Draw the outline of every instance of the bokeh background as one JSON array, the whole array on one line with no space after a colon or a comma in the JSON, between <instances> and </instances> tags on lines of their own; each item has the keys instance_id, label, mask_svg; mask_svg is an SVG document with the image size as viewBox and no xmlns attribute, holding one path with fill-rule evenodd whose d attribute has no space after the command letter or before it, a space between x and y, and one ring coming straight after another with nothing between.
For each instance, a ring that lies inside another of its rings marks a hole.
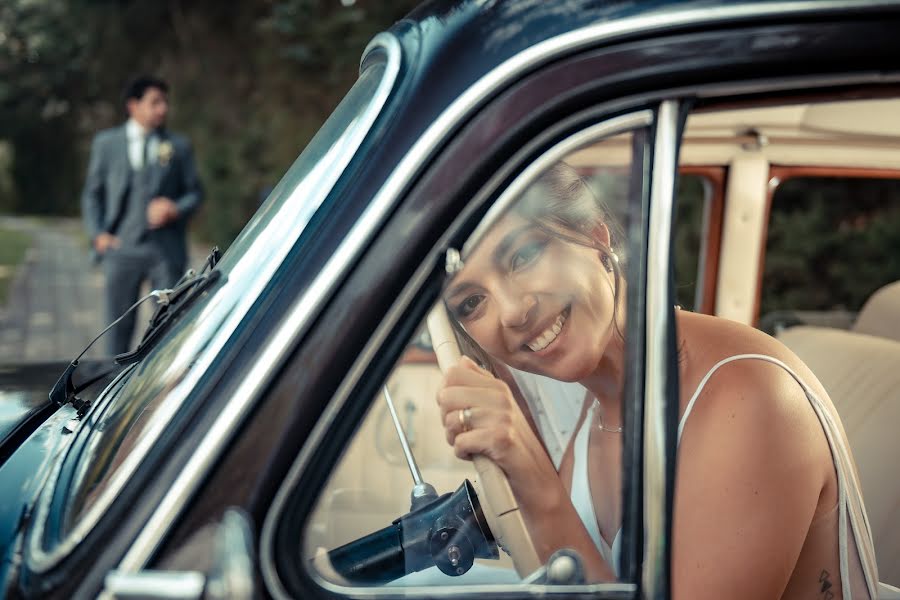
<instances>
[{"instance_id":1,"label":"bokeh background","mask_svg":"<svg viewBox=\"0 0 900 600\"><path fill-rule=\"evenodd\" d=\"M191 138L206 201L191 223L192 266L200 264L212 246L226 249L356 79L360 57L369 40L408 13L418 2L409 0L0 0L0 365L70 360L104 327L102 270L89 264L87 239L80 223L80 199L92 137L99 130L122 123L126 117L122 95L125 83L138 73L158 75L170 84L169 128ZM87 356L101 356L105 347L102 339ZM153 309L147 303L137 329Z\"/></svg>"},{"instance_id":2,"label":"bokeh background","mask_svg":"<svg viewBox=\"0 0 900 600\"><path fill-rule=\"evenodd\" d=\"M170 128L191 138L206 191L206 209L193 220L193 232L203 240L226 247L257 208L261 198L279 179L356 78L360 55L373 36L407 14L417 2L410 0L239 0L3 0L0 4L0 213L76 216L92 135L100 129L123 122L125 114L121 96L124 83L136 73L153 73L170 83Z\"/></svg>"},{"instance_id":3,"label":"bokeh background","mask_svg":"<svg viewBox=\"0 0 900 600\"><path fill-rule=\"evenodd\" d=\"M88 263L88 242L79 223L80 197L91 139L97 131L124 122L123 87L127 80L139 72L159 75L170 83L169 127L190 137L206 193L205 204L191 222L192 265L199 264L213 245L225 250L356 79L359 59L369 40L414 9L415 0L0 0L0 364L70 358L102 328L102 272ZM769 224L761 314L798 309L848 312L849 319L871 293L886 282L900 280L900 180L792 179L777 192ZM699 178L681 177L675 243L677 301L687 309L694 309L704 202L708 192Z\"/></svg>"}]
</instances>

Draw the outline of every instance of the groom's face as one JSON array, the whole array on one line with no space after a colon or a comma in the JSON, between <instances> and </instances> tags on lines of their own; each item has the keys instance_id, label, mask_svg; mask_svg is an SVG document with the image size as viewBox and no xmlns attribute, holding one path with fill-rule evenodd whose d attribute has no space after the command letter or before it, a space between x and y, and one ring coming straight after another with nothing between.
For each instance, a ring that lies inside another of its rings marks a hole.
<instances>
[{"instance_id":1,"label":"groom's face","mask_svg":"<svg viewBox=\"0 0 900 600\"><path fill-rule=\"evenodd\" d=\"M163 126L165 123L168 110L168 102L166 93L155 87L148 87L141 99L132 99L128 101L128 110L131 117L146 129L153 130Z\"/></svg>"}]
</instances>

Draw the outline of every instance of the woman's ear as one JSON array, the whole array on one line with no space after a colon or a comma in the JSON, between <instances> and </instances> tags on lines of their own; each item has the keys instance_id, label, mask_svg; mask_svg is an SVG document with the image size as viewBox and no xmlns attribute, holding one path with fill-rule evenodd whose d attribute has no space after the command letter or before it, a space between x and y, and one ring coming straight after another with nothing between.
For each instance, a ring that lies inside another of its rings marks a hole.
<instances>
[{"instance_id":1,"label":"woman's ear","mask_svg":"<svg viewBox=\"0 0 900 600\"><path fill-rule=\"evenodd\" d=\"M592 239L599 247L610 248L611 244L610 233L608 227L602 222L598 221L591 230L591 235Z\"/></svg>"}]
</instances>

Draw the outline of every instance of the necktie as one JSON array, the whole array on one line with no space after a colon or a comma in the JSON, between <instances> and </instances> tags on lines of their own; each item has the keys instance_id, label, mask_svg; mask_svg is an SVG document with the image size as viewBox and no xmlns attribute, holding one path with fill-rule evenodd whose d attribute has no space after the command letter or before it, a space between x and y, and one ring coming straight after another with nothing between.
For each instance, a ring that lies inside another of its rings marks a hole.
<instances>
[{"instance_id":1,"label":"necktie","mask_svg":"<svg viewBox=\"0 0 900 600\"><path fill-rule=\"evenodd\" d=\"M148 166L149 158L149 146L151 137L150 133L144 136L142 151L141 168L144 169Z\"/></svg>"}]
</instances>

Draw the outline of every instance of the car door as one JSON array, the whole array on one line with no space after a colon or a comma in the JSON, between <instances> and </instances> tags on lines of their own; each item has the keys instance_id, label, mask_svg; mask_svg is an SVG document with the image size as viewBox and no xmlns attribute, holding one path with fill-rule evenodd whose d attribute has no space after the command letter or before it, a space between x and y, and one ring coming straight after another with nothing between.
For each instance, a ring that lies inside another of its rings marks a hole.
<instances>
[{"instance_id":1,"label":"car door","mask_svg":"<svg viewBox=\"0 0 900 600\"><path fill-rule=\"evenodd\" d=\"M360 564L352 572L403 574L403 585L396 588L373 575L379 593L403 594L405 585L452 587L460 596L483 597L489 592L483 585L502 586L496 593L531 594L537 590L492 573L470 584L465 572L458 580L409 579L422 565L395 564L379 554L374 564L369 564L357 544L388 543L367 536L385 527L410 509L403 504L413 486L401 476L392 478L379 460L379 423L384 384L395 397L411 396L417 412L426 413L434 404L435 380L440 374L435 359L416 358L406 338L423 327L423 312L431 310L436 296L447 286L448 247L463 250L493 221L491 215L502 211L546 167L587 147L603 152L606 159L595 166L608 170L606 193L613 197L615 188L623 188L618 208L632 235L617 242L617 251L630 258L622 279L628 279L628 314L641 316L625 323L627 339L642 340L651 322L658 344L631 343L625 421L623 478L627 478L623 505L622 576L619 581L576 590L615 596L634 593L642 567L654 575L648 586L664 584L667 560L665 544L648 550L636 533L642 528L654 539L665 539L666 515L665 434L648 436L659 455L651 465L642 465L642 415L665 421L665 403L644 404L645 396L664 399L669 353L665 338L672 305L666 298L644 299L641 260L650 253L660 256L669 244L649 236L648 231L666 232L668 216L652 213L653 200L670 207L672 176L655 181L661 200L655 199L649 169L656 144L663 144L663 157L671 163L659 173L674 173L674 143L680 114L675 104L641 106L607 116L602 107L586 110L561 123L548 122L539 136L499 166L469 201L467 194L460 198L463 209L438 239L397 294L397 300L381 320L368 347L332 401L331 418L318 423L306 445L313 451L302 457L280 489L264 526L262 559L268 583L281 594L305 597L328 590L363 595L372 587L360 576L358 586L337 584L328 577L330 567L298 569L327 548L333 565L351 551ZM431 422L421 421L415 437L432 440L418 459L431 482L441 481L440 491L453 491L465 474L465 463L453 465L450 449L442 446L440 422L433 413ZM463 134L403 206L410 216L441 208L432 200L451 175L465 167L462 158L471 154L470 137ZM659 282L657 293L667 294L667 260L661 259L646 275ZM394 246L393 226L375 244ZM412 549L404 546L405 556L395 548L396 560L409 562ZM426 370L433 383L424 383L410 372ZM385 261L386 253L375 248L370 255ZM659 516L644 524L645 509ZM303 552L296 557L297 540L302 540ZM349 541L350 551L334 548ZM473 473L468 476L480 483L485 478ZM648 476L650 493L642 494ZM479 125L472 129L483 139ZM654 376L646 377L648 363Z\"/></svg>"},{"instance_id":2,"label":"car door","mask_svg":"<svg viewBox=\"0 0 900 600\"><path fill-rule=\"evenodd\" d=\"M263 526L260 559L270 593L307 597L330 593L314 570L305 569L309 549L298 541L312 538L317 523L311 523L332 474L342 469L342 456L382 401L380 391L398 364L408 369L414 343L409 343L445 281L446 243L463 246L485 214L510 187L526 185L518 175L591 145L606 145L608 158L595 166L609 170L611 188L623 191L621 209L632 235L623 251L633 267L628 270L630 319L627 325L636 343L629 345L628 395L623 476L627 477L623 520L621 581L572 589L616 597L633 596L646 569L649 587L665 586L667 544L654 544L652 560L645 559L645 510L654 516L647 527L653 540L666 540L666 498L672 493L665 474L671 467L664 430L650 435L655 460L650 468L644 469L644 389L654 387L653 423L662 421L671 407L662 402L674 349L666 339L673 302L657 297L649 317L645 290L650 227L664 235L669 225L665 213L650 216L651 194L655 183L661 207L670 203L676 133L681 114L676 103L636 100L624 105L604 103L602 79L572 60L563 74L555 70L541 71L494 103L453 138L450 145L420 179L356 267L294 359L307 366L289 366L269 399L281 399L259 410L251 427L272 427L279 419L286 420L285 405L303 406L305 395L326 400L329 407L315 426L297 412L293 430L312 428L309 438L289 441L303 444L298 458L279 446L281 457L257 458L275 469L285 469L283 460L290 460L292 474L280 481L272 506L263 509L269 522ZM198 500L209 515L211 504L225 500L216 490L235 489L223 481L242 468L236 455L220 468ZM570 83L570 72L592 83L592 91L562 116L548 110ZM159 566L177 567L194 534L177 533L173 545L164 551ZM332 507L369 497L369 509L385 518L390 513L374 510L373 490L368 493L340 493L327 498ZM652 272L658 294L667 295L667 260L660 258ZM670 165L651 177L651 167L658 143ZM515 584L500 593L528 596L545 588ZM328 363L336 368L326 385L314 372ZM484 587L460 586L458 594L483 598ZM643 343L647 322L653 318L656 344ZM661 256L668 244L657 238L651 251ZM437 442L441 424L432 422L428 435ZM311 364L299 357L308 351L318 356ZM610 70L603 57L595 57L592 64ZM650 378L645 377L647 360L656 365ZM367 507L350 505L350 514L363 512ZM652 492L644 499L645 476ZM405 488L394 496L405 499L410 494ZM424 393L416 402L433 403ZM241 454L247 450L241 443L233 449ZM471 161L472 155L485 156L485 161ZM357 336L363 343L361 350L354 346ZM324 323L341 323L338 331ZM248 430L246 439L260 438ZM282 437L290 430L279 425ZM366 590L344 590L355 595ZM267 439L279 442L270 432Z\"/></svg>"}]
</instances>

